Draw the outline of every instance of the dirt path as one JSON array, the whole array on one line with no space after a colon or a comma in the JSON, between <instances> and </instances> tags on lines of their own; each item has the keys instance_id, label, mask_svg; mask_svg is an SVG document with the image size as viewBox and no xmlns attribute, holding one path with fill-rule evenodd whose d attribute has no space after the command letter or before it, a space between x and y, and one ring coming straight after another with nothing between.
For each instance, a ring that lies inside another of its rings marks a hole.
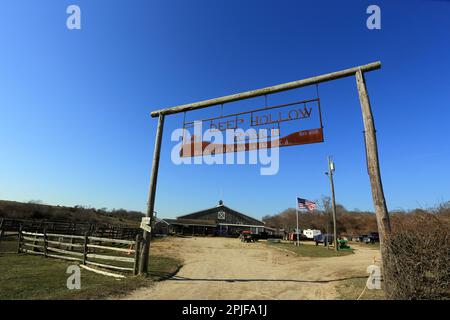
<instances>
[{"instance_id":1,"label":"dirt path","mask_svg":"<svg viewBox=\"0 0 450 320\"><path fill-rule=\"evenodd\" d=\"M173 255L184 260L183 266L173 279L160 282L150 288L142 288L125 297L125 299L193 299L198 300L215 299L332 299L336 297L335 287L339 279L358 276L366 276L366 269L368 265L372 264L374 256L379 257L378 250L358 248L353 255L329 258L312 258L300 257L292 253L267 246L263 243L249 244L242 243L238 239L220 238L171 238L157 243L152 247L155 252Z\"/></svg>"}]
</instances>

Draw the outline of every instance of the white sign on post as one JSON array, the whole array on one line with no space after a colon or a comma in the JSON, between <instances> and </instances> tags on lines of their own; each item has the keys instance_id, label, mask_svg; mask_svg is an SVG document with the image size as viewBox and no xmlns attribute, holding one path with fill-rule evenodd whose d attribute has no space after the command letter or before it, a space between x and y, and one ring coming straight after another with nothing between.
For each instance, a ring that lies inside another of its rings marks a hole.
<instances>
[{"instance_id":1,"label":"white sign on post","mask_svg":"<svg viewBox=\"0 0 450 320\"><path fill-rule=\"evenodd\" d=\"M143 222L141 222L140 228L148 232L151 232L151 227L147 224Z\"/></svg>"},{"instance_id":2,"label":"white sign on post","mask_svg":"<svg viewBox=\"0 0 450 320\"><path fill-rule=\"evenodd\" d=\"M150 217L143 217L141 223L144 224L150 225Z\"/></svg>"}]
</instances>

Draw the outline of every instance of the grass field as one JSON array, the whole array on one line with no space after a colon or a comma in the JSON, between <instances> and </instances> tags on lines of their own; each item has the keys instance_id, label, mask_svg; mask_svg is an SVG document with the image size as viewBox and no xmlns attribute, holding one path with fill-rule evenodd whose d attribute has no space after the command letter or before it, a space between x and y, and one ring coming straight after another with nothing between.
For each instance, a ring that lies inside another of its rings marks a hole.
<instances>
[{"instance_id":1,"label":"grass field","mask_svg":"<svg viewBox=\"0 0 450 320\"><path fill-rule=\"evenodd\" d=\"M328 249L323 246L317 246L309 244L300 244L300 246L296 246L291 243L281 243L267 242L267 245L290 251L300 256L307 257L330 257L343 256L353 254L353 251L351 250L334 251L332 248Z\"/></svg>"},{"instance_id":2,"label":"grass field","mask_svg":"<svg viewBox=\"0 0 450 320\"><path fill-rule=\"evenodd\" d=\"M385 298L384 289L383 291L384 286L381 282L381 290L372 290L366 289L362 295L363 290L366 284L367 279L361 278L356 278L352 279L345 280L340 282L337 286L338 299L343 300L356 300L361 294L360 301L361 300L384 300Z\"/></svg>"},{"instance_id":3,"label":"grass field","mask_svg":"<svg viewBox=\"0 0 450 320\"><path fill-rule=\"evenodd\" d=\"M376 250L380 250L380 244L379 242L372 244L360 243L362 242L349 241L348 244L350 246L359 246L370 249Z\"/></svg>"},{"instance_id":4,"label":"grass field","mask_svg":"<svg viewBox=\"0 0 450 320\"><path fill-rule=\"evenodd\" d=\"M182 263L174 258L159 256L151 256L149 266L150 274L149 278L130 276L125 279L118 279L94 273L87 270L81 269L81 290L68 290L66 284L67 279L70 275L66 273L67 267L75 263L62 260L24 254L10 253L4 253L17 251L17 241L1 241L0 246L0 300L13 299L101 299L125 294L136 288L149 285L158 280L176 272Z\"/></svg>"}]
</instances>

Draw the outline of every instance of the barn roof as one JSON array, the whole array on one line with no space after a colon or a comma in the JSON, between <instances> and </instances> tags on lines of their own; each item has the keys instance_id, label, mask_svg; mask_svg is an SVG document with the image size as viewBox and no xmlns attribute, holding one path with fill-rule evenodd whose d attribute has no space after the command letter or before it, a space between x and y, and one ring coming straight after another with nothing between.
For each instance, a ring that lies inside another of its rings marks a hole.
<instances>
[{"instance_id":1,"label":"barn roof","mask_svg":"<svg viewBox=\"0 0 450 320\"><path fill-rule=\"evenodd\" d=\"M258 225L264 226L264 222L261 221L244 214L228 207L224 205L222 201L218 203L220 204L215 207L198 211L180 216L176 219L192 219L196 221L198 221L199 220L194 217L199 216L213 212L216 212L221 209L227 212L244 218L245 219L249 220Z\"/></svg>"},{"instance_id":2,"label":"barn roof","mask_svg":"<svg viewBox=\"0 0 450 320\"><path fill-rule=\"evenodd\" d=\"M217 223L213 220L195 219L183 219L178 218L176 219L162 219L166 222L172 225L189 225L208 226L215 227Z\"/></svg>"}]
</instances>

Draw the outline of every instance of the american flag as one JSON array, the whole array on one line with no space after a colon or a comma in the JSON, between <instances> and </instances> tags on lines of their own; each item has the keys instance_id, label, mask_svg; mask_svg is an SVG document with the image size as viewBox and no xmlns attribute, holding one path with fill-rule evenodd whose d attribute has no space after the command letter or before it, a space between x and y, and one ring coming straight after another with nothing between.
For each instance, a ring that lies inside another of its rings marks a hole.
<instances>
[{"instance_id":1,"label":"american flag","mask_svg":"<svg viewBox=\"0 0 450 320\"><path fill-rule=\"evenodd\" d=\"M316 203L308 200L306 199L301 198L297 197L297 208L300 209L306 209L309 211L313 211L316 207Z\"/></svg>"}]
</instances>

